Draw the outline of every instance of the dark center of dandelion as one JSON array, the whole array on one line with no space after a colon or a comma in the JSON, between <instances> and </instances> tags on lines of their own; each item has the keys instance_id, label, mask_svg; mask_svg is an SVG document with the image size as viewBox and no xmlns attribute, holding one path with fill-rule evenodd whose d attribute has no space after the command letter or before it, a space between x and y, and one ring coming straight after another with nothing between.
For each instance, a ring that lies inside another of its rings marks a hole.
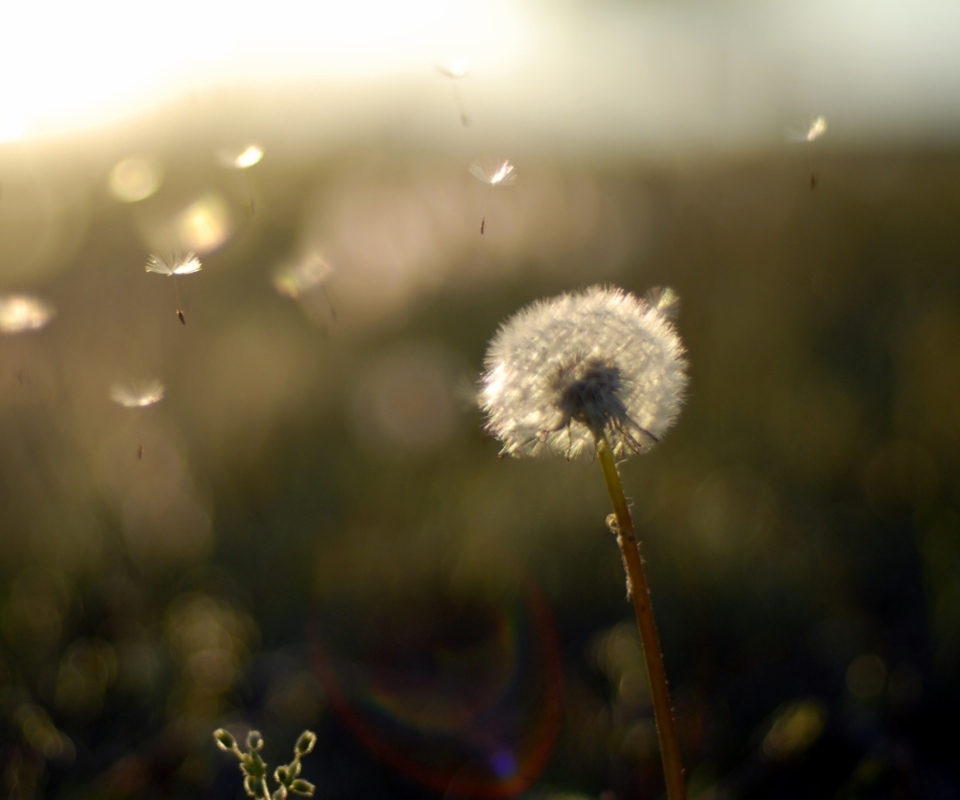
<instances>
[{"instance_id":1,"label":"dark center of dandelion","mask_svg":"<svg viewBox=\"0 0 960 800\"><path fill-rule=\"evenodd\" d=\"M619 395L624 388L624 383L619 369L596 359L586 359L558 369L556 385L559 394L557 405L566 423L572 420L583 424L596 433L601 433L610 425L620 428L628 419L626 408Z\"/></svg>"}]
</instances>

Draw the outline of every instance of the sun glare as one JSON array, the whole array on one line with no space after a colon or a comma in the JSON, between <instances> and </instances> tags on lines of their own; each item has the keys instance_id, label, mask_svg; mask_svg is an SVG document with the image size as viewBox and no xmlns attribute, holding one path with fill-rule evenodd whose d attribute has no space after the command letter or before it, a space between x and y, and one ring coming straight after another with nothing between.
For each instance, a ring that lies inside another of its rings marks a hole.
<instances>
[{"instance_id":1,"label":"sun glare","mask_svg":"<svg viewBox=\"0 0 960 800\"><path fill-rule=\"evenodd\" d=\"M171 96L220 83L269 80L296 75L330 78L368 79L420 71L440 54L454 52L486 65L503 61L521 52L523 33L519 17L510 0L448 2L444 0L410 0L401 4L372 0L357 0L351 3L320 2L306 5L292 0L277 0L257 14L239 13L235 5L216 0L199 3L175 0L164 4L162 12L113 0L92 0L88 3L59 10L55 25L43 4L19 4L4 21L8 42L0 52L0 70L18 79L6 85L0 125L0 141L22 139L100 124L153 106Z\"/></svg>"}]
</instances>

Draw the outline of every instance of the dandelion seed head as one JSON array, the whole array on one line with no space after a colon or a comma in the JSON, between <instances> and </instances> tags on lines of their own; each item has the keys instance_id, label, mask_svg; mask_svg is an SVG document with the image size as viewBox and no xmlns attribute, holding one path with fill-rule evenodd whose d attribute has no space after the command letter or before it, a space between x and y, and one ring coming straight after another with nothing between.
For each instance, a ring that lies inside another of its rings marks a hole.
<instances>
[{"instance_id":1,"label":"dandelion seed head","mask_svg":"<svg viewBox=\"0 0 960 800\"><path fill-rule=\"evenodd\" d=\"M502 444L503 455L530 456L557 454L570 458L595 456L597 434L605 434L616 457L646 451L661 439L679 414L688 380L683 346L667 312L676 307L676 294L663 289L650 300L639 299L620 289L597 286L576 294L566 294L530 305L506 321L488 346L478 403L487 417L486 427Z\"/></svg>"},{"instance_id":2,"label":"dandelion seed head","mask_svg":"<svg viewBox=\"0 0 960 800\"><path fill-rule=\"evenodd\" d=\"M149 273L155 273L170 276L196 273L202 269L201 262L193 252L183 254L166 254L154 253L149 256L145 269Z\"/></svg>"},{"instance_id":3,"label":"dandelion seed head","mask_svg":"<svg viewBox=\"0 0 960 800\"><path fill-rule=\"evenodd\" d=\"M110 399L126 408L133 408L146 407L158 403L165 395L165 386L158 380L154 379L143 383L133 384L115 383L110 389L109 393Z\"/></svg>"},{"instance_id":4,"label":"dandelion seed head","mask_svg":"<svg viewBox=\"0 0 960 800\"><path fill-rule=\"evenodd\" d=\"M39 329L43 327L51 320L55 313L53 307L37 298L27 295L0 296L0 334L14 334Z\"/></svg>"},{"instance_id":5,"label":"dandelion seed head","mask_svg":"<svg viewBox=\"0 0 960 800\"><path fill-rule=\"evenodd\" d=\"M516 182L517 178L514 166L508 159L491 164L484 164L480 162L474 162L469 169L472 175L483 182L493 186L502 186L511 185Z\"/></svg>"}]
</instances>

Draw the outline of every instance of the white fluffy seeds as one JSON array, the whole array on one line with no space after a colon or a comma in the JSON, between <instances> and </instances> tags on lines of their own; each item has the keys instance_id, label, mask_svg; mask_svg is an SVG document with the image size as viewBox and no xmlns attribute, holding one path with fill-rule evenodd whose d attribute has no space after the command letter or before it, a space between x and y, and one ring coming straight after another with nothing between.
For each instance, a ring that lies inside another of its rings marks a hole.
<instances>
[{"instance_id":1,"label":"white fluffy seeds","mask_svg":"<svg viewBox=\"0 0 960 800\"><path fill-rule=\"evenodd\" d=\"M597 436L605 434L616 457L649 450L673 424L682 404L688 381L682 343L669 318L676 306L676 295L668 289L651 295L650 303L618 289L596 286L577 294L567 294L532 304L506 321L492 340L487 353L479 403L487 418L486 427L503 445L502 454L518 456L563 455L569 458L595 455Z\"/></svg>"}]
</instances>

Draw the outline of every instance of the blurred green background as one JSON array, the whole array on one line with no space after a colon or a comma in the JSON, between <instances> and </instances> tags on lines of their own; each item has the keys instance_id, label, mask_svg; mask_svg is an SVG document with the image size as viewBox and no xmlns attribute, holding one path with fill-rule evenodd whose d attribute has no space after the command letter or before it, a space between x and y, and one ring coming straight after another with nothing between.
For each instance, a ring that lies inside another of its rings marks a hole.
<instances>
[{"instance_id":1,"label":"blurred green background","mask_svg":"<svg viewBox=\"0 0 960 800\"><path fill-rule=\"evenodd\" d=\"M646 798L662 794L661 770L639 647L598 465L560 460L500 460L473 402L486 343L504 317L537 298L604 282L636 292L670 284L683 298L678 326L690 353L691 392L678 424L659 448L622 466L625 488L634 501L693 798L948 798L960 795L954 723L960 702L960 298L957 10L944 4L601 4L405 5L403 13L362 2L348 19L321 4L310 19L200 5L195 30L166 53L200 48L157 73L93 94L88 118L10 77L0 135L0 294L31 293L56 310L45 328L0 335L0 793L9 798L240 798L237 763L214 748L213 728L263 731L269 764L285 762L301 729L315 729L320 743L304 764L320 798ZM188 11L172 8L156 27L101 23L117 10L102 2L89 16L89 37L112 36L115 58L189 25ZM100 87L82 58L73 76L56 38L30 53L20 75L58 73L63 86ZM144 272L147 255L161 248L197 251L204 270L175 279ZM109 401L113 383L153 378L167 386L158 405L128 410ZM467 169L484 158L510 158L519 176L514 187L484 187ZM793 139L822 113L830 125L820 141ZM263 159L245 168L236 158L255 142Z\"/></svg>"}]
</instances>

